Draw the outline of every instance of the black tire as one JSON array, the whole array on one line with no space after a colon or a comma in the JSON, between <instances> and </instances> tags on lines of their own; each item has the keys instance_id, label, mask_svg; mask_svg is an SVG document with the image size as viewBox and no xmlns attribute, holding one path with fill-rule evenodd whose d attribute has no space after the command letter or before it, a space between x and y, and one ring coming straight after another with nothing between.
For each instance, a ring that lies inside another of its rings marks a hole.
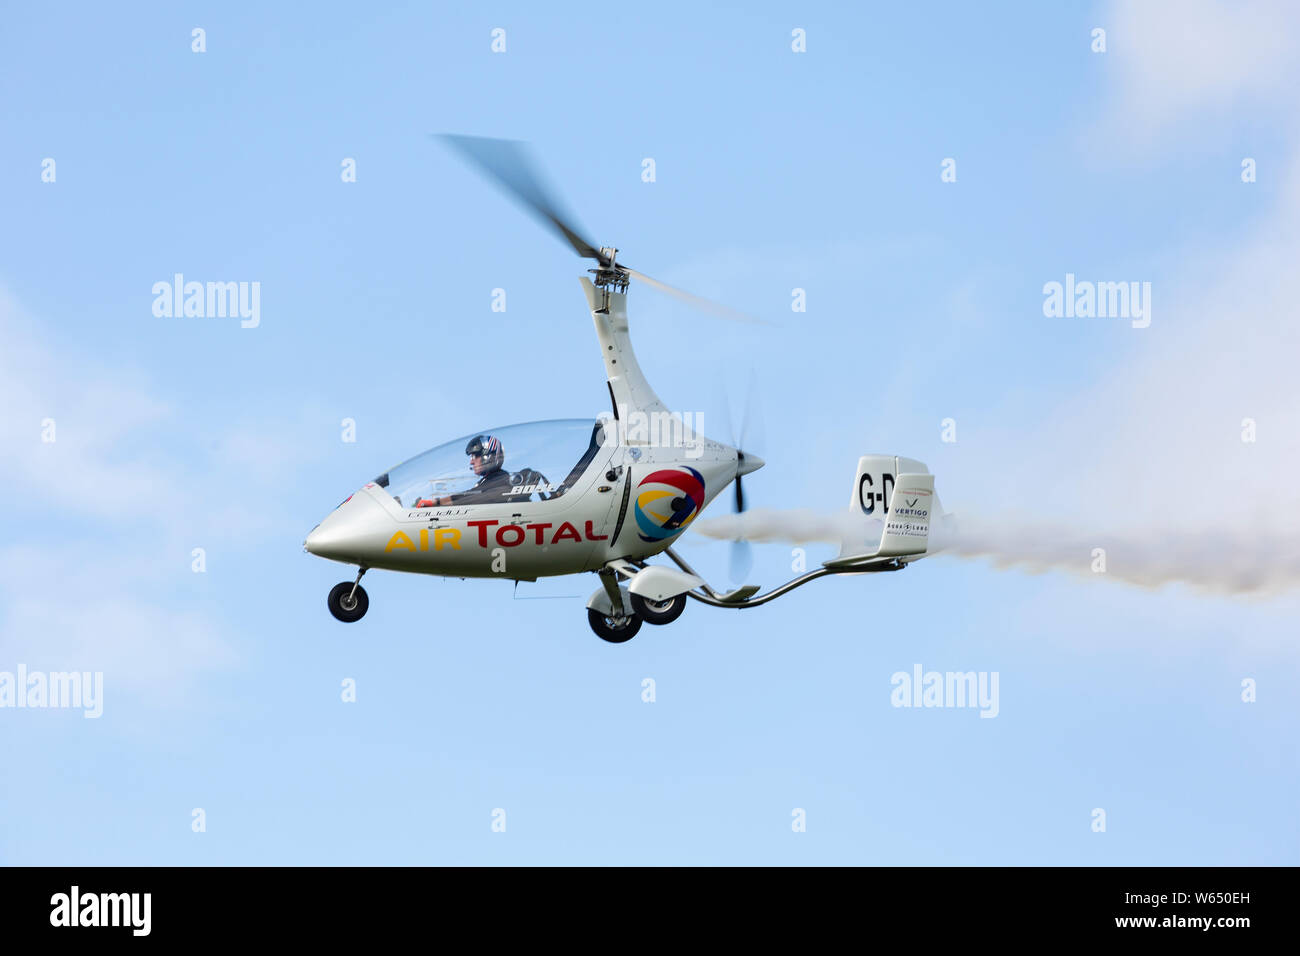
<instances>
[{"instance_id":1,"label":"black tire","mask_svg":"<svg viewBox=\"0 0 1300 956\"><path fill-rule=\"evenodd\" d=\"M368 597L365 591L361 586L357 585L354 599L351 606L346 606L353 587L353 582L342 582L335 586L329 593L327 600L327 605L332 615L340 621L348 623L360 620L366 613L368 609Z\"/></svg>"},{"instance_id":2,"label":"black tire","mask_svg":"<svg viewBox=\"0 0 1300 956\"><path fill-rule=\"evenodd\" d=\"M681 594L661 602L649 600L639 595L631 594L631 603L638 616L642 618L646 624L660 626L669 624L676 620L684 611L688 598L686 594Z\"/></svg>"},{"instance_id":3,"label":"black tire","mask_svg":"<svg viewBox=\"0 0 1300 956\"><path fill-rule=\"evenodd\" d=\"M598 637L609 643L624 643L636 635L642 624L641 618L634 613L623 619L620 626L615 626L613 620L595 609L588 609L589 624Z\"/></svg>"}]
</instances>

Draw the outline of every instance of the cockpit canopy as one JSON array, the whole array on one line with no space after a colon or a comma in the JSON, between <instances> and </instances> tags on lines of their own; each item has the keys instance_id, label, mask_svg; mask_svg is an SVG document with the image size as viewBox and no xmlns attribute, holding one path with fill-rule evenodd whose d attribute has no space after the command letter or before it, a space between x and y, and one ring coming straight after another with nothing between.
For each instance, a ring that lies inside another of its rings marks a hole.
<instances>
[{"instance_id":1,"label":"cockpit canopy","mask_svg":"<svg viewBox=\"0 0 1300 956\"><path fill-rule=\"evenodd\" d=\"M563 496L589 467L606 438L602 422L585 419L534 422L478 431L434 448L396 466L374 480L405 508L470 505L548 500Z\"/></svg>"}]
</instances>

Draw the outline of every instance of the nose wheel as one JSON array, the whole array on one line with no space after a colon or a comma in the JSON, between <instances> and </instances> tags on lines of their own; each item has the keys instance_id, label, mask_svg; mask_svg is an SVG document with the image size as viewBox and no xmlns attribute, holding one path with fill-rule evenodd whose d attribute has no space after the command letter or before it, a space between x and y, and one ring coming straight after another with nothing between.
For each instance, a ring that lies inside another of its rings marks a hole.
<instances>
[{"instance_id":1,"label":"nose wheel","mask_svg":"<svg viewBox=\"0 0 1300 956\"><path fill-rule=\"evenodd\" d=\"M327 605L331 614L340 621L350 623L361 619L368 610L368 595L360 585L360 578L365 572L364 568L353 582L341 582L332 588L327 598Z\"/></svg>"}]
</instances>

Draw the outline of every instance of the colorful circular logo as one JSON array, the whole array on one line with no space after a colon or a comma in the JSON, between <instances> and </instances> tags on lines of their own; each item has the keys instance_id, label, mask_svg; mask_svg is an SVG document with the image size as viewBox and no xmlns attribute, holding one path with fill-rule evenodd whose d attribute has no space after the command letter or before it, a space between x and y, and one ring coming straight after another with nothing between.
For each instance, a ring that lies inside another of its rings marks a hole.
<instances>
[{"instance_id":1,"label":"colorful circular logo","mask_svg":"<svg viewBox=\"0 0 1300 956\"><path fill-rule=\"evenodd\" d=\"M693 468L683 466L653 472L639 482L636 490L635 517L642 541L660 541L674 536L686 527L700 511L705 501L705 487L702 475Z\"/></svg>"}]
</instances>

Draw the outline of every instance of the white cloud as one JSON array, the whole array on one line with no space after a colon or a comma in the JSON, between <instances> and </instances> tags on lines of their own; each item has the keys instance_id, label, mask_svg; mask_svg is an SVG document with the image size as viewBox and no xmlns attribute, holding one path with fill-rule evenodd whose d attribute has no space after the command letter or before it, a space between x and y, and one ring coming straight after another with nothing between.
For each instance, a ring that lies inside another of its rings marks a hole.
<instances>
[{"instance_id":1,"label":"white cloud","mask_svg":"<svg viewBox=\"0 0 1300 956\"><path fill-rule=\"evenodd\" d=\"M234 538L286 528L284 511L274 495L310 464L324 456L323 444L304 438L317 432L320 416L303 407L227 424L220 430L197 435L192 424L182 421L177 406L152 391L142 370L106 365L93 355L49 347L36 322L0 286L0 335L7 347L0 351L0 401L7 412L0 420L0 445L6 477L32 506L57 508L59 514L82 516L107 523L142 522L167 526L183 513L188 530L210 540ZM55 442L42 442L42 421L53 418ZM257 488L258 494L235 493Z\"/></svg>"},{"instance_id":2,"label":"white cloud","mask_svg":"<svg viewBox=\"0 0 1300 956\"><path fill-rule=\"evenodd\" d=\"M1300 353L1300 270L1300 153L1292 155L1276 205L1237 238L1194 251L1167 249L1176 263L1155 287L1156 314L1149 329L1122 331L1134 337L1123 361L1082 394L1047 411L1029 409L978 448L961 448L957 488L939 476L946 503L968 511L991 538L986 552L996 560L1025 567L1088 566L1090 549L1116 540L1128 554L1110 554L1112 568L1126 564L1139 584L1177 579L1237 592L1295 587L1300 575L1300 385L1295 366ZM1116 96L1131 120L1146 116L1167 138L1162 148L1175 150L1202 137L1202 129L1182 122L1245 97L1292 98L1295 68L1279 50L1297 39L1300 7L1200 4L1121 4L1114 14L1113 51L1131 35L1136 42L1121 55L1126 68ZM1269 112L1288 141L1299 143L1297 117L1275 107ZM1245 418L1255 422L1256 441L1242 441Z\"/></svg>"},{"instance_id":3,"label":"white cloud","mask_svg":"<svg viewBox=\"0 0 1300 956\"><path fill-rule=\"evenodd\" d=\"M1112 100L1100 129L1088 137L1095 147L1114 154L1130 144L1146 150L1162 137L1179 131L1197 142L1224 136L1235 108L1263 105L1294 110L1294 91L1300 79L1300 60L1294 54L1300 43L1300 6L1284 2L1227 2L1223 0L1165 0L1161 2L1115 2L1098 23L1106 29L1108 49L1101 67L1112 72Z\"/></svg>"},{"instance_id":4,"label":"white cloud","mask_svg":"<svg viewBox=\"0 0 1300 956\"><path fill-rule=\"evenodd\" d=\"M5 581L6 599L2 614L5 658L0 668L10 670L19 661L34 669L100 671L117 687L149 689L153 698L179 698L191 680L203 672L229 668L239 657L215 624L197 610L167 607L157 600L159 584L170 576L162 560L148 561L116 550L111 561L100 560L104 550L93 541L84 541L57 548L13 547L0 551L0 573Z\"/></svg>"},{"instance_id":5,"label":"white cloud","mask_svg":"<svg viewBox=\"0 0 1300 956\"><path fill-rule=\"evenodd\" d=\"M0 419L0 443L7 480L41 498L56 502L63 508L96 516L136 514L179 504L162 468L141 451L120 454L119 446L126 437L157 426L171 415L168 406L138 388L123 384L107 371L65 355L56 355L41 342L35 323L22 312L6 291L0 288L0 333L7 347L0 351L0 401L6 412ZM42 442L43 421L53 419L54 442ZM148 499L138 493L144 487L156 492Z\"/></svg>"},{"instance_id":6,"label":"white cloud","mask_svg":"<svg viewBox=\"0 0 1300 956\"><path fill-rule=\"evenodd\" d=\"M175 404L159 396L139 370L111 366L75 348L51 348L40 325L0 289L0 401L7 412L0 420L0 446L8 489L21 509L0 549L0 627L3 670L20 663L51 670L102 670L114 686L144 692L154 702L180 702L193 678L238 664L236 644L205 611L173 593L178 575L188 576L191 546L250 540L271 530L288 544L300 540L303 529L284 508L286 489L309 462L313 448L301 437L311 430L290 418L231 424L194 442L189 428L178 422ZM42 442L42 420L55 419L55 442Z\"/></svg>"}]
</instances>

